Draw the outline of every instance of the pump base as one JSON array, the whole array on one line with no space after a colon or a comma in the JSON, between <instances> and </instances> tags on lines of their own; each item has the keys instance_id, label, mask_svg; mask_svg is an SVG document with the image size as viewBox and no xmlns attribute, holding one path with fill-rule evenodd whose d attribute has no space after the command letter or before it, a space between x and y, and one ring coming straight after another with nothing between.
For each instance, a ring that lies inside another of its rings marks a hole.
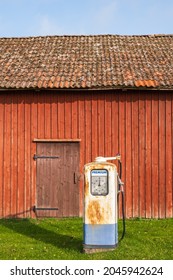
<instances>
[{"instance_id":1,"label":"pump base","mask_svg":"<svg viewBox=\"0 0 173 280\"><path fill-rule=\"evenodd\" d=\"M116 250L114 249L119 245L117 244L114 246L102 246L104 247L99 246L95 246L83 245L83 252L89 254L100 252L112 251Z\"/></svg>"}]
</instances>

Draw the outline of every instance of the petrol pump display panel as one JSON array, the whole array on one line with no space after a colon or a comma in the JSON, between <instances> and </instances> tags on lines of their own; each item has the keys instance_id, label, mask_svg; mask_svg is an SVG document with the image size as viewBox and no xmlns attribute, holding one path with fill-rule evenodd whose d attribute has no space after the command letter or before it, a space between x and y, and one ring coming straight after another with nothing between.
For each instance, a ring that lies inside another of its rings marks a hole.
<instances>
[{"instance_id":1,"label":"petrol pump display panel","mask_svg":"<svg viewBox=\"0 0 173 280\"><path fill-rule=\"evenodd\" d=\"M108 193L108 171L105 169L95 169L91 171L91 194L94 195L107 195Z\"/></svg>"}]
</instances>

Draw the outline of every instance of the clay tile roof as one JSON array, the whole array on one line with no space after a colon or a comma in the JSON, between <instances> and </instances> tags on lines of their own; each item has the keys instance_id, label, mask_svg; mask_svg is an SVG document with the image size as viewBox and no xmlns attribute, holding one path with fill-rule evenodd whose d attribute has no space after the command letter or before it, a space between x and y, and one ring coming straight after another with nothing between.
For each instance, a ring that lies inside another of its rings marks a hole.
<instances>
[{"instance_id":1,"label":"clay tile roof","mask_svg":"<svg viewBox=\"0 0 173 280\"><path fill-rule=\"evenodd\" d=\"M68 89L77 88L117 88L121 87L128 88L137 88L141 87L146 88L173 88L173 35L157 35L135 36L107 35L95 35L91 36L55 36L16 38L0 38L0 89L13 88L64 88Z\"/></svg>"}]
</instances>

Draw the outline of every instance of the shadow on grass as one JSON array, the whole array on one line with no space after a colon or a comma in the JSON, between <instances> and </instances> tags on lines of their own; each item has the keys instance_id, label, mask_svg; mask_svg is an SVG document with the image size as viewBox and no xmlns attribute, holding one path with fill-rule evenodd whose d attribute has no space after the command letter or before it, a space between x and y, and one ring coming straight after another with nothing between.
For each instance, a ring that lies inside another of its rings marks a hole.
<instances>
[{"instance_id":1,"label":"shadow on grass","mask_svg":"<svg viewBox=\"0 0 173 280\"><path fill-rule=\"evenodd\" d=\"M75 236L74 237L75 229L74 232L71 229L70 225L68 225L69 230L69 234L64 233L67 231L66 227L65 222L62 224L57 222L57 226L56 228L54 224L52 231L51 228L51 221L49 226L49 221L45 221L50 228L51 229L47 229L42 226L42 221L40 220L35 220L33 221L29 219L4 219L0 220L0 225L1 225L7 228L16 233L21 234L29 238L34 239L37 241L43 242L43 243L52 245L56 247L71 250L78 252L82 252L82 239ZM73 223L72 220L71 223ZM63 229L64 226L64 230Z\"/></svg>"}]
</instances>

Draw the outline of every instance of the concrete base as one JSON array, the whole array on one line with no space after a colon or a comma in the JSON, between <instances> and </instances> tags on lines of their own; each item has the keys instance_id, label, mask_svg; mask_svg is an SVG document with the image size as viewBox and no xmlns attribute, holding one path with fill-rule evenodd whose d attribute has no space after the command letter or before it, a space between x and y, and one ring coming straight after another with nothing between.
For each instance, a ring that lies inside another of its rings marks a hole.
<instances>
[{"instance_id":1,"label":"concrete base","mask_svg":"<svg viewBox=\"0 0 173 280\"><path fill-rule=\"evenodd\" d=\"M101 252L114 251L116 249L117 245L113 247L107 247L93 246L94 247L85 245L83 247L83 252L89 254Z\"/></svg>"}]
</instances>

